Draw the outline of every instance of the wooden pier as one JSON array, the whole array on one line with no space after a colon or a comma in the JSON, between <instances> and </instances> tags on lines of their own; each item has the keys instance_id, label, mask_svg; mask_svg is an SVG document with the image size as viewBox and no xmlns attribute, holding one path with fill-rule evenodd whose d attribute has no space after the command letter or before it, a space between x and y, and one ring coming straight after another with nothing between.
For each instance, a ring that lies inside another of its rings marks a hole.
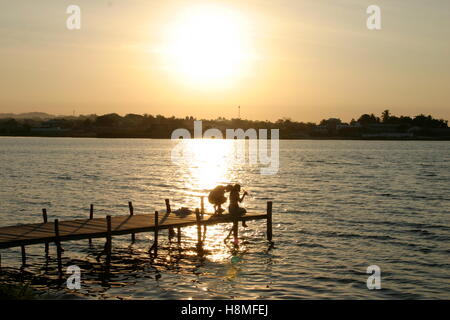
<instances>
[{"instance_id":1,"label":"wooden pier","mask_svg":"<svg viewBox=\"0 0 450 320\"><path fill-rule=\"evenodd\" d=\"M196 209L194 214L179 216L171 212L170 203L166 198L166 212L162 213L156 212L152 214L135 214L133 206L129 201L129 215L123 216L107 216L103 218L94 218L94 205L90 206L90 218L64 221L48 221L47 210L43 208L43 223L38 223L4 227L0 227L0 248L21 247L22 257L22 264L26 265L26 246L43 243L45 247L45 254L48 255L48 243L55 243L57 250L58 267L61 273L61 257L63 250L60 242L75 240L88 239L90 244L92 238L106 238L104 253L108 264L111 260L112 237L118 235L131 234L131 241L134 242L136 233L150 232L154 233L153 243L149 251L156 254L158 247L158 235L160 230L169 229L169 237L174 237L176 228L178 242L181 242L181 227L197 226L198 245L201 246L205 235L201 235L206 231L206 226L224 223L233 223L233 235L236 244L238 237L238 221L267 220L267 239L272 242L272 202L267 202L267 213L248 213L244 216L236 217L226 214L220 216L204 213L203 200L201 210Z\"/></svg>"}]
</instances>

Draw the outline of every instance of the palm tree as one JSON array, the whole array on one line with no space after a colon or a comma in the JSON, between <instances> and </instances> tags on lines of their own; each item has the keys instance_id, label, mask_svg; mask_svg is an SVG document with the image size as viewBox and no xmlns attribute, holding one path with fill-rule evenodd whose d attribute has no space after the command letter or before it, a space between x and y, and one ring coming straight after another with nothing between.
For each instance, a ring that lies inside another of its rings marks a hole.
<instances>
[{"instance_id":1,"label":"palm tree","mask_svg":"<svg viewBox=\"0 0 450 320\"><path fill-rule=\"evenodd\" d=\"M382 121L383 123L387 123L390 117L390 111L388 110L386 110L382 112Z\"/></svg>"}]
</instances>

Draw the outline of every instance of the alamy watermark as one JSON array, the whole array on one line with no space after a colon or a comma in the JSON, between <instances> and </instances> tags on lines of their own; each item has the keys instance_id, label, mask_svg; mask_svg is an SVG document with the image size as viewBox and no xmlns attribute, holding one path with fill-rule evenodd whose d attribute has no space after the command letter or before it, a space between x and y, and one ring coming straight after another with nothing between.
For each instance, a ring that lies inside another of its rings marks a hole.
<instances>
[{"instance_id":1,"label":"alamy watermark","mask_svg":"<svg viewBox=\"0 0 450 320\"><path fill-rule=\"evenodd\" d=\"M66 13L70 15L69 16L66 21L66 25L67 29L72 30L77 30L81 29L81 8L77 5L69 5L66 10Z\"/></svg>"},{"instance_id":2,"label":"alamy watermark","mask_svg":"<svg viewBox=\"0 0 450 320\"><path fill-rule=\"evenodd\" d=\"M381 268L377 265L371 265L367 267L366 273L371 275L367 279L366 283L368 290L381 290ZM79 266L75 265L72 265L67 268L66 273L71 275L67 279L66 283L66 287L71 290L77 290L81 289L81 270Z\"/></svg>"},{"instance_id":3,"label":"alamy watermark","mask_svg":"<svg viewBox=\"0 0 450 320\"><path fill-rule=\"evenodd\" d=\"M379 266L375 265L369 265L367 269L366 274L371 274L368 278L366 284L368 289L371 290L375 290L373 289L380 290L381 288L381 270Z\"/></svg>"},{"instance_id":4,"label":"alamy watermark","mask_svg":"<svg viewBox=\"0 0 450 320\"><path fill-rule=\"evenodd\" d=\"M75 265L70 265L67 269L66 273L71 275L67 278L66 284L67 288L73 290L77 290L81 289L81 270L79 266Z\"/></svg>"},{"instance_id":5,"label":"alamy watermark","mask_svg":"<svg viewBox=\"0 0 450 320\"><path fill-rule=\"evenodd\" d=\"M367 19L366 24L368 29L371 30L381 30L381 8L377 5L371 5L367 8L366 13L370 15Z\"/></svg>"},{"instance_id":6,"label":"alamy watermark","mask_svg":"<svg viewBox=\"0 0 450 320\"><path fill-rule=\"evenodd\" d=\"M225 139L238 139L241 143L237 144L234 150L234 157L238 163L246 163L246 154L248 151L248 164L261 164L260 173L263 175L273 175L277 173L279 169L279 129L270 129L270 139L268 139L268 129L257 129L250 128L245 131L242 129L226 129ZM194 139L224 139L223 132L216 128L211 128L203 132L203 126L202 121L194 121ZM171 155L172 162L176 164L182 165L191 158L193 150L191 150L179 143L173 149ZM192 139L191 132L183 128L172 131L171 140L188 139Z\"/></svg>"},{"instance_id":7,"label":"alamy watermark","mask_svg":"<svg viewBox=\"0 0 450 320\"><path fill-rule=\"evenodd\" d=\"M66 21L66 26L68 30L81 30L81 9L79 5L75 5L71 4L66 9L66 14L70 14ZM381 10L380 6L372 4L368 6L365 12L369 15L366 21L366 25L369 30L381 30Z\"/></svg>"}]
</instances>

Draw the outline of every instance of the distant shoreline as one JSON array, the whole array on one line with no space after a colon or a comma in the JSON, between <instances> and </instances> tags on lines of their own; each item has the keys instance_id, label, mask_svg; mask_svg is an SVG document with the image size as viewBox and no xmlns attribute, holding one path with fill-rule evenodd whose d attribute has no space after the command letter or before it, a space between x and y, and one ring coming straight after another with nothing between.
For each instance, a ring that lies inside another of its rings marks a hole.
<instances>
[{"instance_id":1,"label":"distant shoreline","mask_svg":"<svg viewBox=\"0 0 450 320\"><path fill-rule=\"evenodd\" d=\"M197 137L199 133L222 137L256 138L262 134L273 133L281 140L334 140L429 141L450 141L450 130L447 120L434 118L430 115L426 116L422 114L413 117L407 116L394 116L386 109L380 117L370 114L363 114L357 120L352 119L348 124L337 118L323 119L319 124L313 123L298 122L285 118L274 121L263 121L240 119L227 119L220 117L215 120L198 120L192 116L181 118L148 115L128 114L123 117L115 113L98 116L94 115L61 118L43 119L0 119L0 136L45 137L102 138L147 139L170 139L174 133L179 135L181 131L186 138Z\"/></svg>"},{"instance_id":2,"label":"distant shoreline","mask_svg":"<svg viewBox=\"0 0 450 320\"><path fill-rule=\"evenodd\" d=\"M384 138L380 137L367 138L361 137L298 137L296 138L282 138L278 139L287 141L292 140L321 140L325 141L330 140L357 141L450 141L450 137L416 137L400 138L388 137ZM23 138L69 138L92 139L130 139L167 140L171 140L171 138L153 137L120 136L97 136L79 135L81 136L73 135L10 135L0 134L0 137Z\"/></svg>"}]
</instances>

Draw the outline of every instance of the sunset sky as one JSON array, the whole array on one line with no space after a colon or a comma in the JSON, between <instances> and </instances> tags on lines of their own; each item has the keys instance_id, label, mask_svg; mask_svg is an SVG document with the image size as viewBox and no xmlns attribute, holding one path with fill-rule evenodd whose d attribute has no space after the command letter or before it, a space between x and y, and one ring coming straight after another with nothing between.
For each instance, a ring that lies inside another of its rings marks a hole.
<instances>
[{"instance_id":1,"label":"sunset sky","mask_svg":"<svg viewBox=\"0 0 450 320\"><path fill-rule=\"evenodd\" d=\"M380 113L389 108L392 113L414 115L422 112L450 120L450 0L420 0L236 0L220 1L68 0L0 0L0 113L11 112L16 113L38 111L61 115L117 112L123 115L128 113L173 115L182 117L190 115L200 118L237 117L240 104L242 117L247 119L274 120L285 117L300 121L318 121L326 117L338 117L347 121L366 112ZM367 7L373 4L380 5L382 12L382 30L371 31L366 28ZM81 30L66 29L66 8L73 4L81 7Z\"/></svg>"}]
</instances>

